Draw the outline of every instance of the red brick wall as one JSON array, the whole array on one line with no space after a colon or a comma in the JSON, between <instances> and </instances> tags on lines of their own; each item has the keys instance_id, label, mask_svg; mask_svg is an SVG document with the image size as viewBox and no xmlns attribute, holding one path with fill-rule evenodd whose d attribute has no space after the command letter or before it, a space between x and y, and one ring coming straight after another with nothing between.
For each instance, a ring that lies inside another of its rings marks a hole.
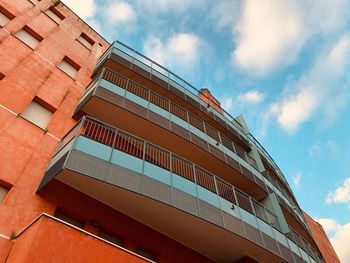
<instances>
[{"instance_id":1,"label":"red brick wall","mask_svg":"<svg viewBox=\"0 0 350 263\"><path fill-rule=\"evenodd\" d=\"M304 215L310 228L313 235L316 243L321 251L322 254L326 262L327 263L340 263L340 261L334 250L334 249L327 236L323 228L318 222L314 221L311 217L304 213Z\"/></svg>"},{"instance_id":2,"label":"red brick wall","mask_svg":"<svg viewBox=\"0 0 350 263\"><path fill-rule=\"evenodd\" d=\"M74 202L64 197L65 191L53 189L46 197L36 194L37 189L59 140L75 123L72 116L78 101L83 93L86 86L91 80L90 76L100 55L108 48L109 44L61 3L56 8L66 17L61 23L57 24L43 12L56 1L50 0L42 0L35 6L28 0L16 0L6 1L0 0L0 5L15 16L0 31L0 70L2 78L0 84L0 184L6 186L12 186L4 201L0 205L0 262L4 261L12 242L5 238L17 233L43 212L54 214L57 206L68 208L81 207L78 214L84 219L89 220L95 217L88 212L99 211L105 228L118 229L122 223L123 228L120 234L127 240L126 247L135 251L136 244L140 244L156 252L163 251L159 254L161 262L169 262L170 257L175 263L178 258L182 258L182 263L186 258L193 262L209 262L206 258L151 229L105 206L78 193L73 194L77 197ZM34 125L20 116L35 97L53 111L53 116L45 130ZM27 25L44 39L33 50L13 35ZM81 67L74 79L65 74L57 66L66 55ZM96 42L90 50L76 40L82 32ZM87 228L96 234L97 229ZM15 254L10 255L15 258Z\"/></svg>"},{"instance_id":3,"label":"red brick wall","mask_svg":"<svg viewBox=\"0 0 350 263\"><path fill-rule=\"evenodd\" d=\"M90 81L90 76L98 58L104 50L108 48L109 44L74 14L61 4L56 7L66 18L58 25L43 12L55 1L43 0L35 7L29 0L13 0L11 1L0 1L0 5L15 16L0 31L0 71L4 76L0 83L0 181L13 186L4 201L0 206L0 233L8 235L27 224L39 213L43 211L51 213L56 209L36 195L35 191L46 169L47 165L59 139L66 133L75 122L71 117L76 105L86 86ZM46 130L41 129L19 116L36 96L54 111ZM43 39L34 50L22 42L13 35L26 25L37 32ZM64 56L68 56L81 66L74 80L56 67L61 60ZM90 51L75 39L84 32L96 42Z\"/></svg>"}]
</instances>

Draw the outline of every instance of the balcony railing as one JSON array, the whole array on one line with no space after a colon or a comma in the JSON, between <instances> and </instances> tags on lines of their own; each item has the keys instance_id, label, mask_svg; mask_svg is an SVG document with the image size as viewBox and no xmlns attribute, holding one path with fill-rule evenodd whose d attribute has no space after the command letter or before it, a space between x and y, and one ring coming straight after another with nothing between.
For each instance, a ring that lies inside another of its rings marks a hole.
<instances>
[{"instance_id":1,"label":"balcony railing","mask_svg":"<svg viewBox=\"0 0 350 263\"><path fill-rule=\"evenodd\" d=\"M79 151L87 151L91 154L99 158L108 162L112 161L114 151L119 151L142 161L142 167L137 167L138 171L142 171L143 174L161 182L165 184L173 184L174 187L191 195L221 210L227 214L232 214L233 209L237 206L238 212L242 220L246 222L259 231L263 237L262 241L268 249L277 255L288 258L289 248L295 256L299 255L309 262L320 262L311 246L307 243L307 248L296 245L294 241L288 238L280 232L280 227L276 215L260 203L232 185L191 162L155 145L116 128L88 117L84 117L62 140L50 164L48 172L63 154L61 153L68 145ZM147 174L150 164L158 168ZM134 169L124 157L122 157L130 169ZM256 222L252 223L249 214L254 216ZM258 236L257 239L253 242L259 242ZM270 231L265 227L270 226ZM79 138L87 138L83 140ZM313 252L308 253L309 250Z\"/></svg>"},{"instance_id":2,"label":"balcony railing","mask_svg":"<svg viewBox=\"0 0 350 263\"><path fill-rule=\"evenodd\" d=\"M252 158L242 149L232 141L203 121L184 109L165 98L155 93L130 79L127 78L106 68L104 68L99 76L100 80L105 80L115 85L113 86L94 81L89 85L79 104L80 105L84 104L88 94L94 91L94 88L100 86L119 95L125 99L130 100L145 108L145 111L142 111L142 117L144 117L146 111L161 115L155 120L163 119L169 123L161 125L169 129L175 129L169 122L176 121L175 117L179 118L177 130L185 128L189 134L185 137L182 131L181 136L189 140L198 145L220 159L224 161L260 186L264 190L270 189L279 195L283 195L288 201L292 202L287 192L280 186L278 182L267 173L260 174L257 168L256 161ZM145 101L141 103L128 95L129 93L135 95ZM264 181L263 175L271 184L268 187ZM162 117L166 116L160 112L164 110L167 112L167 120ZM237 163L240 159L245 161L246 165ZM205 136L199 137L201 134L209 136L210 140ZM160 107L158 111L154 106ZM183 121L188 124L181 125ZM290 209L292 215L295 211ZM171 113L174 117L170 118ZM248 169L249 165L253 168ZM138 114L139 110L134 112ZM299 214L296 219L299 220Z\"/></svg>"},{"instance_id":3,"label":"balcony railing","mask_svg":"<svg viewBox=\"0 0 350 263\"><path fill-rule=\"evenodd\" d=\"M242 126L239 122L217 104L190 84L169 70L162 66L130 47L119 41L115 41L101 57L98 61L96 67L96 71L98 70L102 63L106 58L109 58L112 53L116 53L117 55L130 62L131 67L139 68L145 71L150 79L158 79L166 83L168 88L173 86L177 92L179 94L190 102L194 101L202 105L206 108L208 107L213 114L213 118L231 132L242 139L249 141L250 144L257 146L261 153L269 162L276 171L276 173L283 182L287 185L288 189L292 192L290 186L289 186L285 177L278 166L265 149L250 132L247 137L243 132ZM204 97L213 104L213 106L205 104L198 96L198 94Z\"/></svg>"}]
</instances>

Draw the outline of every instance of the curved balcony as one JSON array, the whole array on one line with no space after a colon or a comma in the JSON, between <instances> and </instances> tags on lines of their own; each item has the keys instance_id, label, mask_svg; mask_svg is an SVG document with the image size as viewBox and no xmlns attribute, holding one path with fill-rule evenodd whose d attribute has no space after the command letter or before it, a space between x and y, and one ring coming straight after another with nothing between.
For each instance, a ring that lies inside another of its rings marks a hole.
<instances>
[{"instance_id":1,"label":"curved balcony","mask_svg":"<svg viewBox=\"0 0 350 263\"><path fill-rule=\"evenodd\" d=\"M259 172L255 160L231 140L194 115L168 100L133 81L108 69L104 68L98 78L90 84L77 106L76 114L81 111L104 121L117 125L115 116L121 114L117 109L108 107L111 103L117 106L132 112L139 116L147 119L156 124L177 134L183 138L190 141L229 165L258 185L266 192L275 192L278 196L279 201L300 224L308 231L308 229L301 216L293 208L295 203L283 187L266 172L262 173ZM98 98L103 100L99 102L94 101ZM114 109L115 114L111 115Z\"/></svg>"},{"instance_id":2,"label":"curved balcony","mask_svg":"<svg viewBox=\"0 0 350 263\"><path fill-rule=\"evenodd\" d=\"M309 244L299 243L279 231L280 225L276 215L260 203L243 192L202 168L166 150L120 130L90 118L83 118L62 140L51 161L48 169L39 187L38 191L52 180L58 180L126 214L218 262L232 262L247 255L263 262L322 262Z\"/></svg>"},{"instance_id":3,"label":"curved balcony","mask_svg":"<svg viewBox=\"0 0 350 263\"><path fill-rule=\"evenodd\" d=\"M154 61L119 41L115 41L105 53L101 57L98 61L94 71L94 75L98 72L103 64L109 59L111 59L132 70L138 74L156 83L160 86L171 91L188 102L196 108L207 114L234 135L237 136L248 145L251 144L256 146L261 154L275 170L278 177L285 183L295 199L290 187L287 182L286 178L272 158L264 148L255 138L252 134L245 134L243 127L239 122L223 109L208 98L199 90L169 70L155 62ZM203 100L198 97L198 94L206 98L211 104L206 104Z\"/></svg>"}]
</instances>

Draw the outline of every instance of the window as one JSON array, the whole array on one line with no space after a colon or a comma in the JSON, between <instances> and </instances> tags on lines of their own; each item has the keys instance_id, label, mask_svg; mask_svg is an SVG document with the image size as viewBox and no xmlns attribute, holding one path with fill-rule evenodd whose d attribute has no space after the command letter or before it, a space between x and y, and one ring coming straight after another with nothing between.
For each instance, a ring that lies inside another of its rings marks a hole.
<instances>
[{"instance_id":1,"label":"window","mask_svg":"<svg viewBox=\"0 0 350 263\"><path fill-rule=\"evenodd\" d=\"M14 15L13 15L4 8L1 5L0 8L0 27L4 26L4 25L15 17Z\"/></svg>"},{"instance_id":2,"label":"window","mask_svg":"<svg viewBox=\"0 0 350 263\"><path fill-rule=\"evenodd\" d=\"M66 56L65 56L58 66L58 68L59 68L68 75L74 79L77 72L80 68L80 66L72 60Z\"/></svg>"},{"instance_id":3,"label":"window","mask_svg":"<svg viewBox=\"0 0 350 263\"><path fill-rule=\"evenodd\" d=\"M52 6L44 12L48 16L54 21L58 24L66 17L56 9L56 8Z\"/></svg>"},{"instance_id":4,"label":"window","mask_svg":"<svg viewBox=\"0 0 350 263\"><path fill-rule=\"evenodd\" d=\"M76 219L63 213L60 211L56 211L55 215L54 216L59 219L77 227L82 228L83 228L84 224L84 223L79 220Z\"/></svg>"},{"instance_id":5,"label":"window","mask_svg":"<svg viewBox=\"0 0 350 263\"><path fill-rule=\"evenodd\" d=\"M37 5L35 4L40 3L38 2L42 0L29 0L32 4Z\"/></svg>"},{"instance_id":6,"label":"window","mask_svg":"<svg viewBox=\"0 0 350 263\"><path fill-rule=\"evenodd\" d=\"M91 49L95 42L88 36L84 33L83 33L78 37L78 41L82 44L89 49Z\"/></svg>"},{"instance_id":7,"label":"window","mask_svg":"<svg viewBox=\"0 0 350 263\"><path fill-rule=\"evenodd\" d=\"M2 80L5 76L1 71L0 74L0 80Z\"/></svg>"},{"instance_id":8,"label":"window","mask_svg":"<svg viewBox=\"0 0 350 263\"><path fill-rule=\"evenodd\" d=\"M33 30L27 26L24 26L24 28L16 33L15 36L24 43L33 49L43 40L43 38Z\"/></svg>"},{"instance_id":9,"label":"window","mask_svg":"<svg viewBox=\"0 0 350 263\"><path fill-rule=\"evenodd\" d=\"M157 259L155 255L155 254L148 250L143 247L139 246L138 245L135 252L139 255L144 257L153 261L157 261Z\"/></svg>"},{"instance_id":10,"label":"window","mask_svg":"<svg viewBox=\"0 0 350 263\"><path fill-rule=\"evenodd\" d=\"M116 236L104 231L105 230L100 230L99 236L104 239L110 242L120 246L123 246L123 240L120 238Z\"/></svg>"},{"instance_id":11,"label":"window","mask_svg":"<svg viewBox=\"0 0 350 263\"><path fill-rule=\"evenodd\" d=\"M1 185L0 186L0 205L4 200L9 191L9 189Z\"/></svg>"},{"instance_id":12,"label":"window","mask_svg":"<svg viewBox=\"0 0 350 263\"><path fill-rule=\"evenodd\" d=\"M20 116L27 120L39 127L43 129L45 129L47 126L51 118L53 113L49 110L47 109L37 102L34 99L27 108Z\"/></svg>"}]
</instances>

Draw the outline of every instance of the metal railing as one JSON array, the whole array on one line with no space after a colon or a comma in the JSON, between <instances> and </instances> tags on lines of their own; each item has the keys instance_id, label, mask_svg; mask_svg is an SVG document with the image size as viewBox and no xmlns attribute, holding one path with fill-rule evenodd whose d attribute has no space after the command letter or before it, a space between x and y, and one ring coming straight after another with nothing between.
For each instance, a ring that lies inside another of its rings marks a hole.
<instances>
[{"instance_id":1,"label":"metal railing","mask_svg":"<svg viewBox=\"0 0 350 263\"><path fill-rule=\"evenodd\" d=\"M185 159L142 139L90 117L84 117L71 130L64 136L57 149L62 149L74 136L83 136L103 144L157 166L186 179L202 187L233 204L234 204L258 218L278 231L281 232L277 217L275 214L256 200L227 182L193 163ZM291 239L300 247L304 249L309 255L315 258L317 254L311 246L298 234L294 230L289 234Z\"/></svg>"},{"instance_id":2,"label":"metal railing","mask_svg":"<svg viewBox=\"0 0 350 263\"><path fill-rule=\"evenodd\" d=\"M230 184L201 167L179 156L160 147L128 133L104 123L89 117L83 117L81 121L63 138L57 149L61 149L65 146L68 138L72 138L78 134L128 154L176 174L210 191L228 201L238 206L261 219L273 227L280 231L279 226L267 219L272 216L277 218L274 214L256 200ZM265 209L259 211L259 215L266 213L264 216L257 216L253 208L253 203L258 204ZM75 134L72 136L73 131Z\"/></svg>"},{"instance_id":3,"label":"metal railing","mask_svg":"<svg viewBox=\"0 0 350 263\"><path fill-rule=\"evenodd\" d=\"M236 154L242 159L248 163L258 172L256 161L251 157L239 146L215 129L188 111L184 109L178 105L163 97L157 94L128 78L110 70L111 69L104 68L101 73L99 77L112 83L144 99L173 114L178 117L187 122L191 125L205 133L212 138ZM281 189L276 180L275 180L270 176L265 178L271 182L276 188ZM286 194L286 192L284 191L280 193Z\"/></svg>"},{"instance_id":4,"label":"metal railing","mask_svg":"<svg viewBox=\"0 0 350 263\"><path fill-rule=\"evenodd\" d=\"M97 63L96 68L97 70L104 59L108 57L113 52L113 48L115 48L129 56L131 60L131 64L136 64L137 67L143 64L146 68L142 67L144 70L148 69L151 79L155 71L164 76L168 80L168 84L172 84L185 94L184 95L186 98L186 90L201 102L203 100L199 98L198 94L208 100L210 104L210 109L214 111L228 121L227 122L218 117L218 118L213 117L217 121L227 129L232 132L230 124L234 124L235 128L242 132L242 125L216 102L207 96L199 90L180 77L175 74L166 68L157 63L134 49L119 41L114 41L113 43L107 50L100 58ZM257 140L253 135L249 133L247 137L249 142L255 145L259 148L261 152L272 165L276 171L277 175L286 183L288 188L290 192L292 192L283 173L266 150Z\"/></svg>"},{"instance_id":5,"label":"metal railing","mask_svg":"<svg viewBox=\"0 0 350 263\"><path fill-rule=\"evenodd\" d=\"M147 57L119 41L115 41L98 61L96 68L97 69L105 58L109 57L113 50L115 48L129 56L131 60L131 65L135 64L145 70L149 70L150 78L152 78L154 71L156 71L167 79L172 81L168 85L172 84L183 93L186 99L186 90L194 96L198 98L198 94L206 98L210 103L214 103L214 107L211 107L216 113L221 115L241 131L242 125L234 119L230 114L223 110L221 111L220 105L213 101L204 94L181 78L167 69L158 64ZM277 175L285 184L288 190L295 200L295 197L285 177L275 162L264 148L250 132L247 137L248 140L251 144L256 145L260 153L265 157L275 170ZM153 103L157 102L161 108L168 110L168 106L165 101L161 101L161 99L155 95L150 94L150 101ZM216 118L214 114L212 117L227 129L232 132L232 129L228 123L219 118ZM134 94L146 99L146 93L142 92L142 88L135 86ZM257 170L257 165L254 159L250 158L245 152L245 160ZM117 83L120 81L111 77L110 81L122 87L127 83ZM129 85L129 92L133 90L132 85ZM305 220L301 214L299 215L306 225ZM177 117L184 118L185 116L181 115ZM174 111L174 115L179 112ZM210 131L210 127L208 127L207 131ZM170 111L173 109L170 105ZM146 67L142 67L143 64ZM200 98L199 101L203 101ZM284 194L284 191L280 192ZM213 134L216 140L215 135Z\"/></svg>"},{"instance_id":6,"label":"metal railing","mask_svg":"<svg viewBox=\"0 0 350 263\"><path fill-rule=\"evenodd\" d=\"M256 161L251 157L242 149L232 141L222 134L189 112L165 98L153 92L139 84L109 69L104 68L99 75L97 79L104 79L146 100L171 113L192 125L229 149L243 160L252 166L256 171L260 173L257 168ZM266 172L262 174L267 180L271 182L278 191L285 196L290 203L294 203L285 190L279 185L277 181ZM263 190L269 189L260 178L252 175L243 165L238 170L242 169L242 174L246 176L251 180L258 184ZM292 210L288 207L291 214L297 213L296 219L307 228L307 226L302 217L296 210ZM224 153L224 158L227 163L232 166L229 156ZM215 155L213 152L216 148L207 146L207 150L211 153ZM93 85L88 86L87 93L92 87L96 87L96 81L92 81ZM85 98L86 94L82 97Z\"/></svg>"}]
</instances>

